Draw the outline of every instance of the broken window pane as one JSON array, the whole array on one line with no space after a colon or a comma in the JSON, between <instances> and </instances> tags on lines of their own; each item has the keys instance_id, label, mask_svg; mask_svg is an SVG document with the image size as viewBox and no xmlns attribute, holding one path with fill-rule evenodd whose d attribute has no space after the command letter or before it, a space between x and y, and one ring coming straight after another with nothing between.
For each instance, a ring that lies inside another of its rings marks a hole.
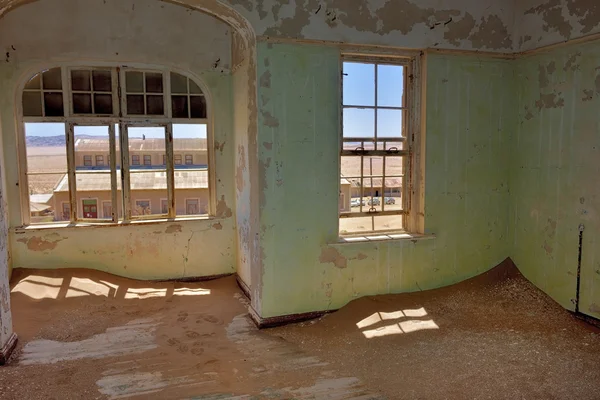
<instances>
[{"instance_id":1,"label":"broken window pane","mask_svg":"<svg viewBox=\"0 0 600 400\"><path fill-rule=\"evenodd\" d=\"M375 106L375 68L374 64L370 64L354 62L343 62L343 105L366 106Z\"/></svg>"},{"instance_id":2,"label":"broken window pane","mask_svg":"<svg viewBox=\"0 0 600 400\"><path fill-rule=\"evenodd\" d=\"M32 92L25 91L23 94L23 116L42 116L42 107L41 92Z\"/></svg>"},{"instance_id":3,"label":"broken window pane","mask_svg":"<svg viewBox=\"0 0 600 400\"><path fill-rule=\"evenodd\" d=\"M404 77L404 66L396 65L378 65L377 84L377 106L398 107L403 107Z\"/></svg>"}]
</instances>

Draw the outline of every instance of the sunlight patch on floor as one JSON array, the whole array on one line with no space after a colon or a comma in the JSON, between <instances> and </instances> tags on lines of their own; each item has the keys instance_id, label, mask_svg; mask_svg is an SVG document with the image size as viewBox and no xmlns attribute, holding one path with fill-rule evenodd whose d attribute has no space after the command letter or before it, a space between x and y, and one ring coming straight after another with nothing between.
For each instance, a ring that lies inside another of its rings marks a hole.
<instances>
[{"instance_id":1,"label":"sunlight patch on floor","mask_svg":"<svg viewBox=\"0 0 600 400\"><path fill-rule=\"evenodd\" d=\"M367 330L363 330L364 328L371 327L386 321L399 320L405 318L422 318L428 315L423 307L418 309L409 309L390 312L377 312L358 322L356 326L361 330L363 335L368 339L378 337L408 333L424 330L440 329L439 326L432 320L422 320L418 319L414 320L406 320L372 329Z\"/></svg>"}]
</instances>

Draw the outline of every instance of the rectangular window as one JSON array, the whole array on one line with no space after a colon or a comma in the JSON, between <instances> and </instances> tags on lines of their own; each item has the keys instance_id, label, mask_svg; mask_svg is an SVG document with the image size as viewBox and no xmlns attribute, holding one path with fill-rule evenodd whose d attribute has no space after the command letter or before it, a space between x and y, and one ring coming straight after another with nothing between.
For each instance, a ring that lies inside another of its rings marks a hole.
<instances>
[{"instance_id":1,"label":"rectangular window","mask_svg":"<svg viewBox=\"0 0 600 400\"><path fill-rule=\"evenodd\" d=\"M112 219L112 205L111 201L102 201L102 209L103 215L101 216L105 219Z\"/></svg>"},{"instance_id":2,"label":"rectangular window","mask_svg":"<svg viewBox=\"0 0 600 400\"><path fill-rule=\"evenodd\" d=\"M77 115L113 115L113 105L115 98L113 88L113 71L110 69L71 69L70 72L72 114Z\"/></svg>"},{"instance_id":3,"label":"rectangular window","mask_svg":"<svg viewBox=\"0 0 600 400\"><path fill-rule=\"evenodd\" d=\"M165 114L163 82L163 74L160 72L138 71L130 70L125 72L126 113L130 116L141 115L156 116L160 116Z\"/></svg>"},{"instance_id":4,"label":"rectangular window","mask_svg":"<svg viewBox=\"0 0 600 400\"><path fill-rule=\"evenodd\" d=\"M163 165L166 165L167 163L167 159L165 154L164 153L162 157L163 161Z\"/></svg>"},{"instance_id":5,"label":"rectangular window","mask_svg":"<svg viewBox=\"0 0 600 400\"><path fill-rule=\"evenodd\" d=\"M132 165L137 166L141 165L140 164L140 156L138 155L132 155L131 160L132 158Z\"/></svg>"},{"instance_id":6,"label":"rectangular window","mask_svg":"<svg viewBox=\"0 0 600 400\"><path fill-rule=\"evenodd\" d=\"M84 155L83 158L83 162L84 166L92 166L92 156L90 155Z\"/></svg>"},{"instance_id":7,"label":"rectangular window","mask_svg":"<svg viewBox=\"0 0 600 400\"><path fill-rule=\"evenodd\" d=\"M193 156L191 155L185 155L185 165L193 165Z\"/></svg>"},{"instance_id":8,"label":"rectangular window","mask_svg":"<svg viewBox=\"0 0 600 400\"><path fill-rule=\"evenodd\" d=\"M175 198L178 204L185 204L185 208L177 210L176 215L202 215L207 213L209 179L207 162L202 163L201 158L203 154L207 160L207 126L204 124L173 124L173 147L185 154L185 162L188 167L184 168L175 169L174 174ZM175 154L174 161L174 165L181 165L182 158L182 154ZM191 208L195 211L190 212Z\"/></svg>"},{"instance_id":9,"label":"rectangular window","mask_svg":"<svg viewBox=\"0 0 600 400\"><path fill-rule=\"evenodd\" d=\"M71 219L70 214L70 203L66 202L63 202L62 205L62 215L60 220L67 221L68 221Z\"/></svg>"},{"instance_id":10,"label":"rectangular window","mask_svg":"<svg viewBox=\"0 0 600 400\"><path fill-rule=\"evenodd\" d=\"M388 232L405 230L405 222L409 204L406 198L409 160L408 133L410 116L408 95L411 91L407 74L411 61L379 60L354 58L343 60L343 89L342 93L343 129L341 154L340 205L340 234L359 234L375 232ZM344 192L349 193L350 198L349 211L345 207Z\"/></svg>"},{"instance_id":11,"label":"rectangular window","mask_svg":"<svg viewBox=\"0 0 600 400\"><path fill-rule=\"evenodd\" d=\"M182 155L180 154L176 154L174 157L174 161L175 165L182 165Z\"/></svg>"},{"instance_id":12,"label":"rectangular window","mask_svg":"<svg viewBox=\"0 0 600 400\"><path fill-rule=\"evenodd\" d=\"M152 166L151 155L144 155L143 158L143 162L145 166Z\"/></svg>"},{"instance_id":13,"label":"rectangular window","mask_svg":"<svg viewBox=\"0 0 600 400\"><path fill-rule=\"evenodd\" d=\"M189 215L194 215L199 214L199 200L197 199L186 199L186 214Z\"/></svg>"},{"instance_id":14,"label":"rectangular window","mask_svg":"<svg viewBox=\"0 0 600 400\"><path fill-rule=\"evenodd\" d=\"M163 214L167 214L168 212L168 200L166 199L161 199L161 213Z\"/></svg>"},{"instance_id":15,"label":"rectangular window","mask_svg":"<svg viewBox=\"0 0 600 400\"><path fill-rule=\"evenodd\" d=\"M104 156L102 155L96 155L95 159L96 163L96 166L104 166Z\"/></svg>"},{"instance_id":16,"label":"rectangular window","mask_svg":"<svg viewBox=\"0 0 600 400\"><path fill-rule=\"evenodd\" d=\"M135 206L133 212L134 215L139 216L152 215L151 204L150 200L135 200Z\"/></svg>"}]
</instances>

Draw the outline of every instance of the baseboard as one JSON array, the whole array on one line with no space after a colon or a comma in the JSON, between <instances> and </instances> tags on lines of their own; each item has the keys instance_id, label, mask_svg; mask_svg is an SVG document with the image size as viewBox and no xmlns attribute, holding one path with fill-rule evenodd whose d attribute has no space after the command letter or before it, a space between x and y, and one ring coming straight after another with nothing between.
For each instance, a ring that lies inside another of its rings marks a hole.
<instances>
[{"instance_id":1,"label":"baseboard","mask_svg":"<svg viewBox=\"0 0 600 400\"><path fill-rule=\"evenodd\" d=\"M236 274L236 281L239 287L247 298L250 300L251 300L251 294L250 289L246 283L242 280L238 274Z\"/></svg>"},{"instance_id":2,"label":"baseboard","mask_svg":"<svg viewBox=\"0 0 600 400\"><path fill-rule=\"evenodd\" d=\"M12 332L12 334L5 345L0 350L0 366L5 365L8 361L17 344L18 339L16 334Z\"/></svg>"},{"instance_id":3,"label":"baseboard","mask_svg":"<svg viewBox=\"0 0 600 400\"><path fill-rule=\"evenodd\" d=\"M250 306L249 309L250 317L259 329L270 328L295 323L301 322L321 317L326 314L334 312L335 310L320 311L296 314L287 315L263 318Z\"/></svg>"},{"instance_id":4,"label":"baseboard","mask_svg":"<svg viewBox=\"0 0 600 400\"><path fill-rule=\"evenodd\" d=\"M571 311L572 314L577 318L584 321L585 322L598 328L600 328L600 320L594 317L589 316L580 312L575 312Z\"/></svg>"}]
</instances>

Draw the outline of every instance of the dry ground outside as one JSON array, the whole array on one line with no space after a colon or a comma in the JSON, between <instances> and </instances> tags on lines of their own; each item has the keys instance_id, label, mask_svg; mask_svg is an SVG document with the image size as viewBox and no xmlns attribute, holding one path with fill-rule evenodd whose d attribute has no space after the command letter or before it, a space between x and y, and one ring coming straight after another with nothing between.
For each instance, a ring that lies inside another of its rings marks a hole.
<instances>
[{"instance_id":1,"label":"dry ground outside","mask_svg":"<svg viewBox=\"0 0 600 400\"><path fill-rule=\"evenodd\" d=\"M15 329L21 339L10 364L0 369L1 399L246 399L599 399L600 389L600 331L573 317L505 264L486 274L452 287L420 293L368 297L356 300L339 311L316 320L258 332L247 317L247 303L232 277L201 283L139 282L87 270L34 271L14 270L12 282L12 305Z\"/></svg>"}]
</instances>

